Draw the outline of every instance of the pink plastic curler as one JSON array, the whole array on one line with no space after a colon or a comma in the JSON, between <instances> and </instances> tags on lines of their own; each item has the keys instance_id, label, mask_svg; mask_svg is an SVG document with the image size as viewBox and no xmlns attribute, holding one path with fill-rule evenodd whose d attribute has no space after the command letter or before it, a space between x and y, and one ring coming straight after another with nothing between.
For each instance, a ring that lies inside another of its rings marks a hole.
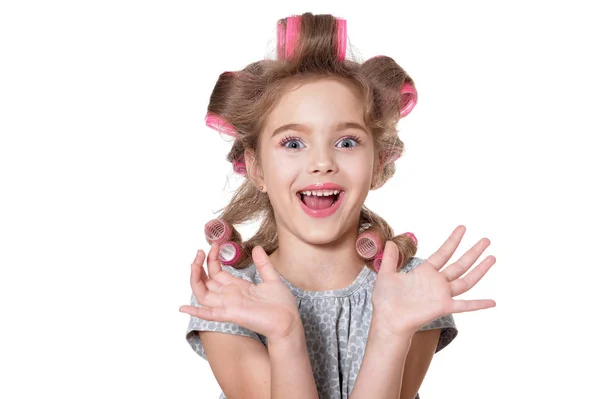
<instances>
[{"instance_id":1,"label":"pink plastic curler","mask_svg":"<svg viewBox=\"0 0 600 399\"><path fill-rule=\"evenodd\" d=\"M369 230L368 230L359 235L356 241L356 245L355 246L358 253L362 258L366 259L370 259L374 257L378 252L382 250L383 246L383 241L379 234Z\"/></svg>"},{"instance_id":2,"label":"pink plastic curler","mask_svg":"<svg viewBox=\"0 0 600 399\"><path fill-rule=\"evenodd\" d=\"M347 33L347 23L345 19L337 18L336 22L337 34L337 58L340 62L345 60L346 53Z\"/></svg>"},{"instance_id":3,"label":"pink plastic curler","mask_svg":"<svg viewBox=\"0 0 600 399\"><path fill-rule=\"evenodd\" d=\"M408 83L404 83L401 88L400 93L401 98L400 99L400 117L404 117L408 115L413 109L417 103L418 99L417 92L413 85Z\"/></svg>"},{"instance_id":4,"label":"pink plastic curler","mask_svg":"<svg viewBox=\"0 0 600 399\"><path fill-rule=\"evenodd\" d=\"M242 252L242 248L237 242L227 241L220 244L219 256L218 257L220 261L223 265L230 266L235 265L241 258Z\"/></svg>"},{"instance_id":5,"label":"pink plastic curler","mask_svg":"<svg viewBox=\"0 0 600 399\"><path fill-rule=\"evenodd\" d=\"M381 266L383 254L383 251L377 253L373 262L374 271L379 272Z\"/></svg>"},{"instance_id":6,"label":"pink plastic curler","mask_svg":"<svg viewBox=\"0 0 600 399\"><path fill-rule=\"evenodd\" d=\"M245 162L240 160L238 160L233 162L233 166L234 172L243 176L245 176L247 172Z\"/></svg>"},{"instance_id":7,"label":"pink plastic curler","mask_svg":"<svg viewBox=\"0 0 600 399\"><path fill-rule=\"evenodd\" d=\"M294 57L296 50L298 46L301 29L301 16L292 16L286 18L286 24L280 23L277 27L277 53L279 59L290 59ZM346 56L347 42L347 23L345 19L337 18L336 19L337 60L344 61Z\"/></svg>"},{"instance_id":8,"label":"pink plastic curler","mask_svg":"<svg viewBox=\"0 0 600 399\"><path fill-rule=\"evenodd\" d=\"M280 24L278 28L278 41L279 55L285 59L289 59L293 58L299 39L301 24L301 16L292 16L286 18L285 31L283 24Z\"/></svg>"},{"instance_id":9,"label":"pink plastic curler","mask_svg":"<svg viewBox=\"0 0 600 399\"><path fill-rule=\"evenodd\" d=\"M375 257L374 262L373 260L373 265L375 272L379 272L382 262L383 255L383 251L380 251ZM397 268L398 269L402 263L402 255L399 255L398 263Z\"/></svg>"},{"instance_id":10,"label":"pink plastic curler","mask_svg":"<svg viewBox=\"0 0 600 399\"><path fill-rule=\"evenodd\" d=\"M409 237L414 241L415 245L418 245L418 241L415 235L411 232L406 232L401 235L405 235Z\"/></svg>"},{"instance_id":11,"label":"pink plastic curler","mask_svg":"<svg viewBox=\"0 0 600 399\"><path fill-rule=\"evenodd\" d=\"M214 219L205 224L205 234L206 238L209 243L215 242L221 244L227 241L231 238L232 234L232 228L230 224L226 222L221 219Z\"/></svg>"},{"instance_id":12,"label":"pink plastic curler","mask_svg":"<svg viewBox=\"0 0 600 399\"><path fill-rule=\"evenodd\" d=\"M228 135L232 137L237 138L238 134L237 130L229 123L219 116L210 112L206 117L205 120L206 125L220 133Z\"/></svg>"}]
</instances>

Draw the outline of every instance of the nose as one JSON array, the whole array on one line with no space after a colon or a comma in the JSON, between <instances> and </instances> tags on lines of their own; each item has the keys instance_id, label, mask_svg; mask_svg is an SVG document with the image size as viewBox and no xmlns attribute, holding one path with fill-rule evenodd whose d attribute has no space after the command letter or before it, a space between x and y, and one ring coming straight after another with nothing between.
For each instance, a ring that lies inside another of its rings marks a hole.
<instances>
[{"instance_id":1,"label":"nose","mask_svg":"<svg viewBox=\"0 0 600 399\"><path fill-rule=\"evenodd\" d=\"M308 166L308 172L311 174L333 174L338 172L338 168L334 152L332 148L313 148Z\"/></svg>"}]
</instances>

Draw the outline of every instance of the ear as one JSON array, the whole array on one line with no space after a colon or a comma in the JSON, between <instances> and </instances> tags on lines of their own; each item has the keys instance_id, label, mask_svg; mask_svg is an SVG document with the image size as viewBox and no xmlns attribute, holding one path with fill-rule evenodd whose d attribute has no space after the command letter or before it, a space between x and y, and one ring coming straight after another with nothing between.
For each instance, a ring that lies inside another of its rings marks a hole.
<instances>
[{"instance_id":1,"label":"ear","mask_svg":"<svg viewBox=\"0 0 600 399\"><path fill-rule=\"evenodd\" d=\"M264 186L264 182L263 173L261 168L257 161L255 152L247 148L244 152L244 156L246 167L247 173L247 177L254 183L256 187Z\"/></svg>"}]
</instances>

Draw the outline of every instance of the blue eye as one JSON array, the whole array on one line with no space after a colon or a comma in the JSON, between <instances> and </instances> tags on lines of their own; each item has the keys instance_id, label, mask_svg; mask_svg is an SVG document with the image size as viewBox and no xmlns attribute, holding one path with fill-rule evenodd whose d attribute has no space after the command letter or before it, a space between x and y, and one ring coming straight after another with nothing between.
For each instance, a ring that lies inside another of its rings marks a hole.
<instances>
[{"instance_id":1,"label":"blue eye","mask_svg":"<svg viewBox=\"0 0 600 399\"><path fill-rule=\"evenodd\" d=\"M295 149L293 150L304 148L304 144L298 139L300 138L290 137L285 137L282 141L281 139L280 145L290 149Z\"/></svg>"},{"instance_id":2,"label":"blue eye","mask_svg":"<svg viewBox=\"0 0 600 399\"><path fill-rule=\"evenodd\" d=\"M353 148L357 146L360 142L359 138L353 137L348 137L341 139L336 146L336 147L341 148ZM341 144L341 147L338 146Z\"/></svg>"},{"instance_id":3,"label":"blue eye","mask_svg":"<svg viewBox=\"0 0 600 399\"><path fill-rule=\"evenodd\" d=\"M294 139L295 140L291 140L285 143L284 146L291 149L296 149L303 148L304 145L298 140Z\"/></svg>"}]
</instances>

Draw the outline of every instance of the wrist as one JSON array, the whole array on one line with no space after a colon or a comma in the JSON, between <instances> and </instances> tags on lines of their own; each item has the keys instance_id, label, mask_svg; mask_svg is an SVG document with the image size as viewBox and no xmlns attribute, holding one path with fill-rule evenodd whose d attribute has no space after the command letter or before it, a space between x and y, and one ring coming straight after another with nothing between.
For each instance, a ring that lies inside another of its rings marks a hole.
<instances>
[{"instance_id":1,"label":"wrist","mask_svg":"<svg viewBox=\"0 0 600 399\"><path fill-rule=\"evenodd\" d=\"M410 341L415 333L419 330L416 328L407 324L396 323L392 326L387 319L381 317L375 312L374 312L371 323L369 335L378 338L386 340L393 340Z\"/></svg>"},{"instance_id":2,"label":"wrist","mask_svg":"<svg viewBox=\"0 0 600 399\"><path fill-rule=\"evenodd\" d=\"M280 333L270 336L266 336L269 346L287 346L292 345L299 342L305 344L305 335L303 325L299 317L298 321Z\"/></svg>"}]
</instances>

